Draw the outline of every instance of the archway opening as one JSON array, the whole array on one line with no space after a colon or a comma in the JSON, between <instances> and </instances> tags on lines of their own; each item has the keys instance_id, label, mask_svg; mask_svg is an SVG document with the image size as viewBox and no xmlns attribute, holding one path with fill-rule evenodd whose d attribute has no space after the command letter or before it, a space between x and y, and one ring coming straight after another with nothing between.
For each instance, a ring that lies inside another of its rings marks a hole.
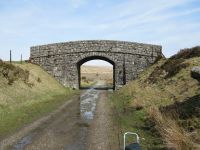
<instances>
[{"instance_id":1,"label":"archway opening","mask_svg":"<svg viewBox=\"0 0 200 150\"><path fill-rule=\"evenodd\" d=\"M108 58L97 56L91 56L93 57L88 57L82 60L77 64L78 70L79 88L82 89L87 89L92 87L98 89L115 89L115 76L114 74L115 66L114 62L108 59Z\"/></svg>"}]
</instances>

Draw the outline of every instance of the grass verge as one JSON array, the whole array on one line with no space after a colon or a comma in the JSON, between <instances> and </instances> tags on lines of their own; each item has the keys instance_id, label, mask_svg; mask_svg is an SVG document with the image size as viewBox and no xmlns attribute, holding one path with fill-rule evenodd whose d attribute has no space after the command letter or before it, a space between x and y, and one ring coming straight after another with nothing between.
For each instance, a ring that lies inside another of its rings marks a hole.
<instances>
[{"instance_id":1,"label":"grass verge","mask_svg":"<svg viewBox=\"0 0 200 150\"><path fill-rule=\"evenodd\" d=\"M190 73L192 66L200 66L200 51L198 46L194 48L185 50L180 52L176 55L166 60L162 59L142 73L138 78L114 93L111 99L112 99L113 110L115 111L115 118L116 124L119 124L121 141L122 142L123 133L127 131L137 132L140 136L142 138L141 143L143 149L160 150L164 149L187 150L200 148L200 105L199 101L200 87L199 82L191 77Z\"/></svg>"},{"instance_id":2,"label":"grass verge","mask_svg":"<svg viewBox=\"0 0 200 150\"><path fill-rule=\"evenodd\" d=\"M0 140L13 133L27 124L51 112L68 100L77 92L63 86L56 81L51 76L38 66L31 64L26 63L20 64L18 63L9 65L11 64L2 64L3 67L0 66L0 70L6 70L7 77L3 75L5 74L0 73ZM8 84L8 79L12 77L14 78L14 82L12 84ZM24 82L24 72L29 72L28 77L26 73L26 82ZM15 75L17 71L17 77ZM7 68L4 66L8 66Z\"/></svg>"}]
</instances>

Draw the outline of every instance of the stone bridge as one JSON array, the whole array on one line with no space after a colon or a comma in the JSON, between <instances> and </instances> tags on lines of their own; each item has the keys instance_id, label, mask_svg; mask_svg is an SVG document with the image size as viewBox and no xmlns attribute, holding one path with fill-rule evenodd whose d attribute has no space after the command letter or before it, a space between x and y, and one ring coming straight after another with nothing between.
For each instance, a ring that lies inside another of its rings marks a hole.
<instances>
[{"instance_id":1,"label":"stone bridge","mask_svg":"<svg viewBox=\"0 0 200 150\"><path fill-rule=\"evenodd\" d=\"M138 75L138 74L150 65L154 63L159 56L162 56L162 47L157 45L144 44L140 43L119 41L99 40L87 41L77 41L51 44L31 47L31 56L30 58L32 62L41 66L50 74L66 87L71 87L76 89L80 88L80 68L82 64L88 61L95 59L99 59L107 61L113 65L113 88L119 88L124 85L129 81L134 80Z\"/></svg>"}]
</instances>

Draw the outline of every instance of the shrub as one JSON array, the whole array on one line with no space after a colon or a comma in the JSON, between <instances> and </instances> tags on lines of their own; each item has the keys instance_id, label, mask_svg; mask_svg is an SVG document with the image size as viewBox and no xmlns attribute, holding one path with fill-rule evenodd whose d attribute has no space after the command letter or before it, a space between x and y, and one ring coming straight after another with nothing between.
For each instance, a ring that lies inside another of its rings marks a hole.
<instances>
[{"instance_id":1,"label":"shrub","mask_svg":"<svg viewBox=\"0 0 200 150\"><path fill-rule=\"evenodd\" d=\"M160 80L162 79L166 79L170 78L174 76L178 73L183 69L189 66L189 64L188 63L184 63L184 59L180 58L181 59L173 59L171 58L167 60L164 64L160 66L155 68L153 72L150 74L146 81L148 81L150 83L156 83Z\"/></svg>"},{"instance_id":2,"label":"shrub","mask_svg":"<svg viewBox=\"0 0 200 150\"><path fill-rule=\"evenodd\" d=\"M164 78L169 78L174 76L178 73L179 73L180 70L185 68L190 65L182 62L184 62L184 59L168 59L161 67L161 69L165 71L166 72L166 76L165 74Z\"/></svg>"},{"instance_id":3,"label":"shrub","mask_svg":"<svg viewBox=\"0 0 200 150\"><path fill-rule=\"evenodd\" d=\"M154 60L154 64L155 64L162 59L166 59L164 55L162 54L163 55L159 55L157 56L155 62Z\"/></svg>"},{"instance_id":4,"label":"shrub","mask_svg":"<svg viewBox=\"0 0 200 150\"><path fill-rule=\"evenodd\" d=\"M28 83L29 77L30 72L27 70L25 70L24 75L24 80L25 84L27 81Z\"/></svg>"},{"instance_id":5,"label":"shrub","mask_svg":"<svg viewBox=\"0 0 200 150\"><path fill-rule=\"evenodd\" d=\"M4 77L8 80L8 84L11 85L15 82L15 81L20 79L21 80L25 82L23 83L28 83L29 76L29 72L28 70L24 70L19 67L15 66L12 64L1 62L0 65L0 75L4 75L2 76Z\"/></svg>"},{"instance_id":6,"label":"shrub","mask_svg":"<svg viewBox=\"0 0 200 150\"><path fill-rule=\"evenodd\" d=\"M12 85L14 83L15 79L13 78L8 78L8 85Z\"/></svg>"},{"instance_id":7,"label":"shrub","mask_svg":"<svg viewBox=\"0 0 200 150\"><path fill-rule=\"evenodd\" d=\"M37 82L41 83L41 78L38 77L37 80Z\"/></svg>"},{"instance_id":8,"label":"shrub","mask_svg":"<svg viewBox=\"0 0 200 150\"><path fill-rule=\"evenodd\" d=\"M133 99L131 104L132 108L138 111L144 108L144 105L142 101L135 99L134 100Z\"/></svg>"},{"instance_id":9,"label":"shrub","mask_svg":"<svg viewBox=\"0 0 200 150\"><path fill-rule=\"evenodd\" d=\"M178 59L182 58L183 59L187 59L195 57L200 57L200 46L196 46L196 47L184 49L180 50L177 54L171 57L171 59Z\"/></svg>"},{"instance_id":10,"label":"shrub","mask_svg":"<svg viewBox=\"0 0 200 150\"><path fill-rule=\"evenodd\" d=\"M82 76L82 80L86 80L86 77L84 76Z\"/></svg>"},{"instance_id":11,"label":"shrub","mask_svg":"<svg viewBox=\"0 0 200 150\"><path fill-rule=\"evenodd\" d=\"M187 59L195 57L200 57L200 46L196 46L196 47L181 50L176 54L172 56L172 57L167 60L166 61L162 66L158 67L156 67L154 71L151 73L146 81L150 83L155 83L159 80L164 78L165 79L170 78L176 75L180 70L185 68L189 66L189 64L183 62Z\"/></svg>"},{"instance_id":12,"label":"shrub","mask_svg":"<svg viewBox=\"0 0 200 150\"><path fill-rule=\"evenodd\" d=\"M27 82L26 84L31 88L34 86L34 83Z\"/></svg>"}]
</instances>

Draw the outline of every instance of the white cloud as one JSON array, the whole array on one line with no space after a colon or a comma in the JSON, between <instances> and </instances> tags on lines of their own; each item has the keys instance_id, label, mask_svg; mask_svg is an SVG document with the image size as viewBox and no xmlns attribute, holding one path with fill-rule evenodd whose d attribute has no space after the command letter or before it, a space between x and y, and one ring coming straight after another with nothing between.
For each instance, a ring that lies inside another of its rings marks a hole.
<instances>
[{"instance_id":1,"label":"white cloud","mask_svg":"<svg viewBox=\"0 0 200 150\"><path fill-rule=\"evenodd\" d=\"M44 44L50 42L60 42L70 40L99 39L123 40L157 44L162 44L164 48L164 53L168 56L173 54L179 49L188 45L197 44L200 37L200 28L199 30L200 22L200 16L198 21L191 18L199 15L200 9L199 7L189 7L189 4L198 0L156 0L152 1L142 0L131 0L121 1L117 3L113 0L113 2L104 0L96 0L92 1L86 0L60 0L56 1L48 0L40 1L26 0L24 5L5 11L0 10L0 22L1 26L0 31L0 39L1 43L0 48L5 50L0 50L0 57L7 58L7 54L10 48L14 49L22 49L27 59L29 55L29 47L33 45ZM185 36L189 35L190 38L184 38L183 35ZM182 9L176 10L176 6ZM166 51L171 48L174 51ZM17 50L16 53L21 53L21 51ZM6 57L5 56L3 51L6 51ZM182 42L186 40L188 42Z\"/></svg>"}]
</instances>

